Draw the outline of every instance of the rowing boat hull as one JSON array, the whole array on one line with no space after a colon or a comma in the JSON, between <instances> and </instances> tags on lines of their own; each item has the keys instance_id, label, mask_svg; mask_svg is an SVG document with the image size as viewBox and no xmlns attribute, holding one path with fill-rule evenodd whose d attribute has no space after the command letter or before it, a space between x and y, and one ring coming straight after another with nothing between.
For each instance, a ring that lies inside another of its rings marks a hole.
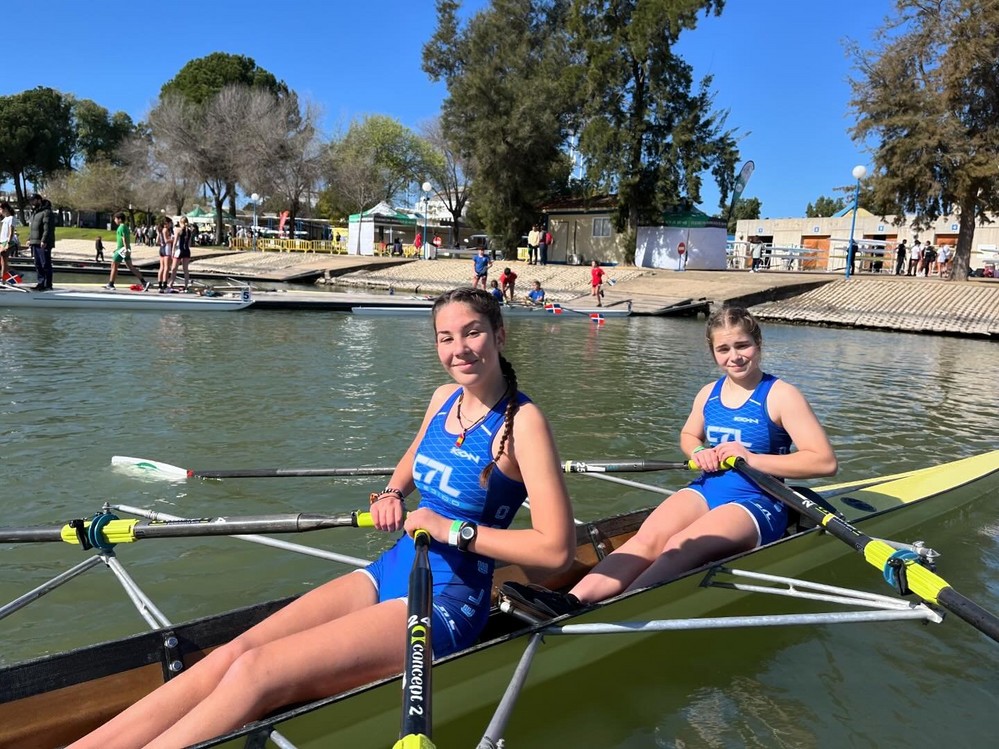
<instances>
[{"instance_id":1,"label":"rowing boat hull","mask_svg":"<svg viewBox=\"0 0 999 749\"><path fill-rule=\"evenodd\" d=\"M162 294L138 291L114 290L91 292L68 290L58 290L42 292L19 290L0 291L0 307L10 307L40 309L62 309L66 308L107 310L112 309L184 312L193 311L235 311L244 309L252 305L252 299L236 298L220 298L181 294Z\"/></svg>"},{"instance_id":2,"label":"rowing boat hull","mask_svg":"<svg viewBox=\"0 0 999 749\"><path fill-rule=\"evenodd\" d=\"M629 307L599 307L587 308L562 306L556 311L542 307L533 307L518 305L503 305L502 310L504 317L530 318L551 320L552 319L589 319L596 314L608 318L630 317L632 313ZM430 306L401 306L378 306L354 307L350 310L353 314L365 316L429 316Z\"/></svg>"},{"instance_id":3,"label":"rowing boat hull","mask_svg":"<svg viewBox=\"0 0 999 749\"><path fill-rule=\"evenodd\" d=\"M157 632L0 670L0 746L56 747L100 723L162 682L163 632ZM979 456L871 482L855 482L824 487L819 493L867 534L904 540L905 531L965 504L986 500L999 489L999 450ZM495 706L528 640L522 636L531 630L508 617L498 618L495 635L475 648L442 660L434 665L434 732L440 745L467 745L473 738L459 733L463 717ZM397 677L279 714L270 722L299 748L336 746L390 746L397 732L401 685ZM749 594L702 584L713 564L671 582L610 601L571 619L572 623L643 620L707 616L738 603ZM801 576L851 553L846 545L812 529L723 562L730 567L786 576ZM622 637L547 637L531 670L530 685L542 684L641 644L653 634ZM194 655L228 639L284 602L274 602L171 629ZM610 549L621 545L647 514L639 512L595 523ZM580 528L577 573L597 559L586 528ZM208 742L204 746L242 746L245 739L227 737ZM497 571L497 582L509 576L521 579L515 567ZM236 735L253 732L252 726Z\"/></svg>"}]
</instances>

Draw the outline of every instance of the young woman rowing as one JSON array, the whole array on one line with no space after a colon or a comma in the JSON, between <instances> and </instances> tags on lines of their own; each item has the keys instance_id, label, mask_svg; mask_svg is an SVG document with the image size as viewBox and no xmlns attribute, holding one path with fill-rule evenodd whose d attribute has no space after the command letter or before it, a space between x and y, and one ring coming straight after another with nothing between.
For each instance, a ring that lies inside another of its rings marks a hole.
<instances>
[{"instance_id":1,"label":"young woman rowing","mask_svg":"<svg viewBox=\"0 0 999 749\"><path fill-rule=\"evenodd\" d=\"M703 473L686 487L664 500L642 525L636 535L601 561L567 595L511 583L504 585L504 592L542 615L560 615L581 606L676 577L700 565L777 540L786 531L787 513L782 504L766 495L738 472L719 470L726 457L741 457L751 466L777 477L799 479L834 475L838 463L824 431L804 396L792 385L762 371L762 335L758 323L746 309L731 307L715 311L708 319L706 340L723 377L700 388L680 436L680 449L694 460Z\"/></svg>"},{"instance_id":2,"label":"young woman rowing","mask_svg":"<svg viewBox=\"0 0 999 749\"><path fill-rule=\"evenodd\" d=\"M506 336L499 303L484 290L458 289L438 297L432 312L438 358L454 382L439 387L432 397L421 426L384 491L374 497L370 508L377 528L389 532L406 529L395 545L364 570L337 578L308 593L203 660L74 745L72 749L146 746L155 749L182 747L238 727L284 705L329 696L403 670L407 583L415 548L409 534L422 527L433 537L430 555L434 576L433 652L437 658L473 644L487 621L494 559L554 570L566 568L573 560L575 536L570 505L552 435L542 411L518 390L515 372L502 354ZM531 499L531 528L512 530L507 527L529 492ZM416 488L420 493L420 503L405 516L403 501Z\"/></svg>"}]
</instances>

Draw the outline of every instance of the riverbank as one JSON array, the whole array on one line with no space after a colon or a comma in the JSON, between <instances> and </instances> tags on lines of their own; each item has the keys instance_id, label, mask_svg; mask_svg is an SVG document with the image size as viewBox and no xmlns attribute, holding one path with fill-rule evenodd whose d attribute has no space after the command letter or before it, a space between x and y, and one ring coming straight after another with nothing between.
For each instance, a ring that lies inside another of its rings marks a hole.
<instances>
[{"instance_id":1,"label":"riverbank","mask_svg":"<svg viewBox=\"0 0 999 749\"><path fill-rule=\"evenodd\" d=\"M838 274L789 272L777 270L754 273L741 270L683 272L625 266L606 266L605 306L630 303L635 314L667 314L679 310L699 311L728 304L748 306L764 319L790 323L852 327L984 338L999 338L999 279L976 279L961 284L935 279L858 274L847 280ZM303 253L230 251L218 248L194 248L191 268L225 277L261 282L294 282L309 279L326 288L435 294L472 281L472 263L467 260L420 260ZM517 294L525 294L534 280L540 281L551 301L585 304L591 302L589 267L560 265L532 266L520 261L496 261L489 274L495 279L506 266L518 273ZM66 261L93 261L93 246L83 239L58 242L54 259ZM145 270L158 264L156 247L136 246L133 255L136 263Z\"/></svg>"}]
</instances>

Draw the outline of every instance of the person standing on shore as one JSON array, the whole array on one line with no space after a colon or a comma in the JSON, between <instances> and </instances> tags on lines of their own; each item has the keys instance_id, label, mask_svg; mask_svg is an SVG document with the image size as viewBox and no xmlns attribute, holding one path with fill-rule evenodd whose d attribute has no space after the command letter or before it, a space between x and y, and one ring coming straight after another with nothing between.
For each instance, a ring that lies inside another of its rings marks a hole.
<instances>
[{"instance_id":1,"label":"person standing on shore","mask_svg":"<svg viewBox=\"0 0 999 749\"><path fill-rule=\"evenodd\" d=\"M896 256L895 275L903 275L907 252L906 241L904 238L897 247L896 250Z\"/></svg>"},{"instance_id":2,"label":"person standing on shore","mask_svg":"<svg viewBox=\"0 0 999 749\"><path fill-rule=\"evenodd\" d=\"M548 251L552 241L552 235L546 229L542 229L539 233L540 234L539 249L539 256L538 261L541 266L547 265Z\"/></svg>"},{"instance_id":3,"label":"person standing on shore","mask_svg":"<svg viewBox=\"0 0 999 749\"><path fill-rule=\"evenodd\" d=\"M541 240L541 234L538 225L533 225L531 230L528 235L528 265L536 265L538 262L538 253Z\"/></svg>"},{"instance_id":4,"label":"person standing on shore","mask_svg":"<svg viewBox=\"0 0 999 749\"><path fill-rule=\"evenodd\" d=\"M129 229L125 219L125 212L119 212L114 215L113 220L117 227L116 232L116 249L112 256L109 282L103 288L110 290L115 290L115 282L118 271L119 264L123 262L136 277L143 291L148 290L150 284L145 281L141 273L133 264L131 258L131 242Z\"/></svg>"},{"instance_id":5,"label":"person standing on shore","mask_svg":"<svg viewBox=\"0 0 999 749\"><path fill-rule=\"evenodd\" d=\"M178 267L182 267L184 275L184 291L187 292L190 286L189 266L191 258L191 237L192 233L187 216L182 216L177 230L174 237L174 245L172 262L168 287L172 289L177 277Z\"/></svg>"},{"instance_id":6,"label":"person standing on shore","mask_svg":"<svg viewBox=\"0 0 999 749\"><path fill-rule=\"evenodd\" d=\"M919 265L922 253L921 241L917 238L909 252L908 265L906 275L909 276L914 276L918 274Z\"/></svg>"},{"instance_id":7,"label":"person standing on shore","mask_svg":"<svg viewBox=\"0 0 999 749\"><path fill-rule=\"evenodd\" d=\"M597 306L602 306L603 288L603 279L606 274L600 266L599 261L593 260L591 264L591 295L595 297L597 301Z\"/></svg>"},{"instance_id":8,"label":"person standing on shore","mask_svg":"<svg viewBox=\"0 0 999 749\"><path fill-rule=\"evenodd\" d=\"M105 260L104 253L104 247L102 238L99 234L95 240L95 262L102 262Z\"/></svg>"},{"instance_id":9,"label":"person standing on shore","mask_svg":"<svg viewBox=\"0 0 999 749\"><path fill-rule=\"evenodd\" d=\"M8 257L14 231L13 223L14 219L14 212L12 207L9 202L3 200L0 204L0 216L2 216L2 221L0 221L0 282L5 283L15 284L13 277L9 277Z\"/></svg>"},{"instance_id":10,"label":"person standing on shore","mask_svg":"<svg viewBox=\"0 0 999 749\"><path fill-rule=\"evenodd\" d=\"M485 248L480 246L476 254L473 258L473 265L474 271L472 289L478 288L481 285L482 290L487 290L488 270L493 263L485 253Z\"/></svg>"},{"instance_id":11,"label":"person standing on shore","mask_svg":"<svg viewBox=\"0 0 999 749\"><path fill-rule=\"evenodd\" d=\"M52 255L55 242L55 220L50 202L38 193L34 193L29 200L34 208L30 221L28 244L31 250L37 274L37 281L33 289L37 291L52 290L53 282Z\"/></svg>"},{"instance_id":12,"label":"person standing on shore","mask_svg":"<svg viewBox=\"0 0 999 749\"><path fill-rule=\"evenodd\" d=\"M157 277L159 293L166 293L170 275L170 268L172 263L174 244L175 240L172 221L169 217L163 217L158 228L157 234L159 249L159 268Z\"/></svg>"}]
</instances>

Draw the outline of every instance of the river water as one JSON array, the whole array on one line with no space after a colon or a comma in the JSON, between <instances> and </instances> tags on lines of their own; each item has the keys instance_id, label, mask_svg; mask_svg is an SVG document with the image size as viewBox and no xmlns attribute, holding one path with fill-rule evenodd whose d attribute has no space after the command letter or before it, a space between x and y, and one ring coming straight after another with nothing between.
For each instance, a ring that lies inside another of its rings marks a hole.
<instances>
[{"instance_id":1,"label":"river water","mask_svg":"<svg viewBox=\"0 0 999 749\"><path fill-rule=\"evenodd\" d=\"M384 479L255 479L169 483L144 481L111 469L112 454L150 458L190 468L388 466L406 449L432 390L447 378L436 360L428 319L365 318L333 313L270 312L188 315L70 311L0 311L0 447L3 526L54 524L95 513L106 500L195 517L304 511L336 512L365 506L368 491L384 486ZM946 740L956 747L992 742L999 712L999 650L953 616L940 626L908 623L663 635L664 651L633 653L611 675L598 668L543 692L526 691L507 734L512 747L548 747L560 741L596 747L897 746ZM999 346L983 341L847 330L768 325L764 331L765 367L798 385L809 398L838 451L842 481L904 470L996 448ZM507 351L522 386L549 414L563 459L678 458L677 435L697 389L715 376L700 320L612 319L599 330L584 318L544 321L512 319ZM347 568L228 539L152 540L117 548L119 559L169 618L176 622L312 587ZM12 662L140 631L144 625L106 570L100 568L0 622L0 662ZM999 611L999 506L993 503L954 513L920 533L943 554L941 573L970 598ZM0 602L7 602L83 558L77 547L54 545L0 546ZM572 475L568 479L577 517L591 519L652 503L654 494ZM341 529L294 540L369 558L387 544L382 534ZM834 583L886 590L864 563L846 563L825 572ZM674 487L682 478L665 473L634 476L648 483Z\"/></svg>"}]
</instances>

